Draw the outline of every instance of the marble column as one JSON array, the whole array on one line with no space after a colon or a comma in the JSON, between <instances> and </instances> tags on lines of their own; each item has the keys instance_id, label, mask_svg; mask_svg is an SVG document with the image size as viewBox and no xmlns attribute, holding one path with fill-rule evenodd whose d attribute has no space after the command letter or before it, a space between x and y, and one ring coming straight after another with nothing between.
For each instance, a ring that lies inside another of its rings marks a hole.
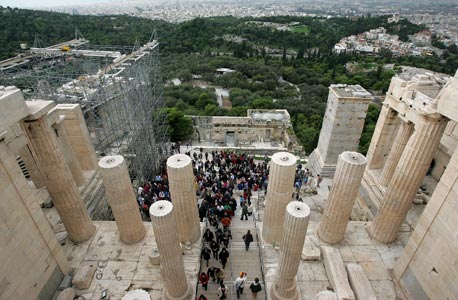
<instances>
[{"instance_id":1,"label":"marble column","mask_svg":"<svg viewBox=\"0 0 458 300\"><path fill-rule=\"evenodd\" d=\"M201 233L197 204L196 193L194 182L195 182L191 159L188 155L182 154L177 154L168 158L167 163L167 171L169 182L170 194L173 205L174 203L176 218L176 224L174 225L177 229L179 240L181 242L185 242L189 241L193 243L197 241L200 237Z\"/></svg>"},{"instance_id":2,"label":"marble column","mask_svg":"<svg viewBox=\"0 0 458 300\"><path fill-rule=\"evenodd\" d=\"M56 104L56 109L60 115L64 115L65 119L63 125L66 131L71 145L82 169L85 170L95 170L97 167L97 156L89 133L86 124L80 105L76 104Z\"/></svg>"},{"instance_id":3,"label":"marble column","mask_svg":"<svg viewBox=\"0 0 458 300\"><path fill-rule=\"evenodd\" d=\"M150 208L150 214L153 227L154 235L160 257L160 264L161 272L165 285L163 292L163 300L190 300L192 297L192 288L188 281L185 271L181 248L178 237L176 223L176 219L177 215L174 211L174 206L171 202L162 200L154 203Z\"/></svg>"},{"instance_id":4,"label":"marble column","mask_svg":"<svg viewBox=\"0 0 458 300\"><path fill-rule=\"evenodd\" d=\"M380 177L380 184L386 187L389 183L399 162L399 160L411 136L414 129L413 123L409 122L402 122L395 138L394 143L388 157Z\"/></svg>"},{"instance_id":5,"label":"marble column","mask_svg":"<svg viewBox=\"0 0 458 300\"><path fill-rule=\"evenodd\" d=\"M72 148L65 129L63 125L64 116L59 116L57 122L52 125L56 133L58 142L61 149L61 151L64 155L65 160L69 168L75 183L78 187L82 187L85 183L85 179L82 170L74 152Z\"/></svg>"},{"instance_id":6,"label":"marble column","mask_svg":"<svg viewBox=\"0 0 458 300\"><path fill-rule=\"evenodd\" d=\"M317 233L320 239L328 243L338 243L343 240L347 225L349 221L354 203L357 196L366 165L367 160L362 154L355 152L342 152L339 156L333 183L321 221L318 227Z\"/></svg>"},{"instance_id":7,"label":"marble column","mask_svg":"<svg viewBox=\"0 0 458 300\"><path fill-rule=\"evenodd\" d=\"M139 210L138 205L133 190L128 172L127 165L122 155L108 156L100 158L99 165L105 188L105 192L108 199L117 225L121 240L127 244L131 244L139 241L143 239L146 233Z\"/></svg>"},{"instance_id":8,"label":"marble column","mask_svg":"<svg viewBox=\"0 0 458 300\"><path fill-rule=\"evenodd\" d=\"M412 204L414 198L429 167L434 154L438 147L447 122L443 117L434 115L421 115L419 120L415 125L415 130L407 144L385 193L380 209L369 227L369 232L372 237L378 241L384 243L392 243L396 238L400 228Z\"/></svg>"},{"instance_id":9,"label":"marble column","mask_svg":"<svg viewBox=\"0 0 458 300\"><path fill-rule=\"evenodd\" d=\"M273 155L271 160L266 199L266 206L264 211L264 215L262 231L262 236L265 242L270 243L280 242L283 234L283 225L286 207L292 200L292 195L294 188L294 182L296 166L296 158L293 154L286 152L278 152Z\"/></svg>"},{"instance_id":10,"label":"marble column","mask_svg":"<svg viewBox=\"0 0 458 300\"><path fill-rule=\"evenodd\" d=\"M396 129L398 128L400 120L398 113L387 104L383 103L377 122L366 157L368 161L367 164L367 170L382 169L385 159L385 155L387 155L392 145L392 140L396 133Z\"/></svg>"},{"instance_id":11,"label":"marble column","mask_svg":"<svg viewBox=\"0 0 458 300\"><path fill-rule=\"evenodd\" d=\"M23 126L24 130L29 140L29 144L36 155L41 167L41 171L46 179L45 183L54 205L68 233L70 239L76 243L85 241L92 237L95 232L95 227L92 223L79 191L74 181L71 173L65 161L64 156L59 147L55 131L49 126L45 116L34 120L24 121Z\"/></svg>"},{"instance_id":12,"label":"marble column","mask_svg":"<svg viewBox=\"0 0 458 300\"><path fill-rule=\"evenodd\" d=\"M45 186L45 181L43 177L32 153L31 152L30 148L26 145L19 150L19 154L20 156L24 162L29 173L30 177L36 188L40 188Z\"/></svg>"},{"instance_id":13,"label":"marble column","mask_svg":"<svg viewBox=\"0 0 458 300\"><path fill-rule=\"evenodd\" d=\"M276 273L275 280L270 290L270 295L273 300L297 300L301 299L299 290L298 290L295 278L297 274L301 258L301 255L304 243L308 225L310 213L309 207L304 203L297 201L293 201L288 204L286 208L286 212L283 225L284 231L281 241L279 258Z\"/></svg>"}]
</instances>

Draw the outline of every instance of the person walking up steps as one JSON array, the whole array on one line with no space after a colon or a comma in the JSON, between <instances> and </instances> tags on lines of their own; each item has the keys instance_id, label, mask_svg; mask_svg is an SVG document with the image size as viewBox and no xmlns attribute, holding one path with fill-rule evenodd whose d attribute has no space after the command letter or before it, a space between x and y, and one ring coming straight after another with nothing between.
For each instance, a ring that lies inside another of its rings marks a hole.
<instances>
[{"instance_id":1,"label":"person walking up steps","mask_svg":"<svg viewBox=\"0 0 458 300\"><path fill-rule=\"evenodd\" d=\"M208 247L204 247L203 251L202 249L201 258L202 258L207 262L207 266L208 268L210 257L211 259L211 254L212 252Z\"/></svg>"},{"instance_id":2,"label":"person walking up steps","mask_svg":"<svg viewBox=\"0 0 458 300\"><path fill-rule=\"evenodd\" d=\"M224 285L221 281L220 286L218 289L218 296L220 300L228 299L227 298L227 289L225 285Z\"/></svg>"},{"instance_id":3,"label":"person walking up steps","mask_svg":"<svg viewBox=\"0 0 458 300\"><path fill-rule=\"evenodd\" d=\"M220 260L224 270L225 267L230 254L229 253L226 248L223 248L219 254L219 260Z\"/></svg>"},{"instance_id":4,"label":"person walking up steps","mask_svg":"<svg viewBox=\"0 0 458 300\"><path fill-rule=\"evenodd\" d=\"M238 299L240 299L240 295L243 294L244 285L246 281L246 276L247 274L243 272L241 272L240 275L241 276L237 278L234 283L234 287L236 288L237 298Z\"/></svg>"},{"instance_id":5,"label":"person walking up steps","mask_svg":"<svg viewBox=\"0 0 458 300\"><path fill-rule=\"evenodd\" d=\"M252 235L249 229L246 234L243 237L243 241L244 239L246 251L250 250L249 249L250 243L254 240Z\"/></svg>"},{"instance_id":6,"label":"person walking up steps","mask_svg":"<svg viewBox=\"0 0 458 300\"><path fill-rule=\"evenodd\" d=\"M215 275L217 279L217 283L220 284L224 282L225 276L225 271L223 269L219 268L218 267L215 271Z\"/></svg>"},{"instance_id":7,"label":"person walking up steps","mask_svg":"<svg viewBox=\"0 0 458 300\"><path fill-rule=\"evenodd\" d=\"M209 280L209 276L204 272L203 271L199 277L199 280L202 286L205 290L206 292L207 290L207 288Z\"/></svg>"},{"instance_id":8,"label":"person walking up steps","mask_svg":"<svg viewBox=\"0 0 458 300\"><path fill-rule=\"evenodd\" d=\"M259 282L259 278L255 278L255 281L250 285L250 289L252 293L252 297L253 299L257 299L257 295L262 289L261 284Z\"/></svg>"},{"instance_id":9,"label":"person walking up steps","mask_svg":"<svg viewBox=\"0 0 458 300\"><path fill-rule=\"evenodd\" d=\"M246 203L243 203L242 206L242 210L241 219L239 220L243 220L244 216L246 221L247 219L248 221L248 207Z\"/></svg>"}]
</instances>

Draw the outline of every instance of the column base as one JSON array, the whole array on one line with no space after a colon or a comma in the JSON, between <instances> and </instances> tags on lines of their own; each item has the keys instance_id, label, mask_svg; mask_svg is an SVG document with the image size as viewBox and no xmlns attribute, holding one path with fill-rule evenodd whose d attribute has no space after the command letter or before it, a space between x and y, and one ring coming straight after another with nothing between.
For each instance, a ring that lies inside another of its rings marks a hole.
<instances>
[{"instance_id":1,"label":"column base","mask_svg":"<svg viewBox=\"0 0 458 300\"><path fill-rule=\"evenodd\" d=\"M316 233L319 239L324 242L330 244L337 244L343 241L344 237L344 235L336 233L328 232L326 232L326 230L321 229L321 222L318 226L318 230L317 228Z\"/></svg>"},{"instance_id":2,"label":"column base","mask_svg":"<svg viewBox=\"0 0 458 300\"><path fill-rule=\"evenodd\" d=\"M96 227L94 224L90 223L91 224L88 224L85 232L80 234L77 236L73 236L70 231L66 228L69 235L69 238L72 242L77 243L82 243L92 238L94 235L96 231Z\"/></svg>"},{"instance_id":3,"label":"column base","mask_svg":"<svg viewBox=\"0 0 458 300\"><path fill-rule=\"evenodd\" d=\"M332 178L333 179L336 168L336 164L327 164L323 161L318 149L315 149L311 154L309 157L308 166L313 174L314 178L319 173L321 177Z\"/></svg>"},{"instance_id":4,"label":"column base","mask_svg":"<svg viewBox=\"0 0 458 300\"><path fill-rule=\"evenodd\" d=\"M190 284L191 283L187 282L187 286L188 286L186 293L182 296L178 297L173 297L168 294L166 287L164 287L162 296L162 300L192 300L194 295L193 294L193 289Z\"/></svg>"},{"instance_id":5,"label":"column base","mask_svg":"<svg viewBox=\"0 0 458 300\"><path fill-rule=\"evenodd\" d=\"M271 288L269 293L272 300L297 300L301 299L301 296L296 284L295 282L293 286L288 292L288 294L293 295L289 297L283 297L279 295L276 287L274 283Z\"/></svg>"}]
</instances>

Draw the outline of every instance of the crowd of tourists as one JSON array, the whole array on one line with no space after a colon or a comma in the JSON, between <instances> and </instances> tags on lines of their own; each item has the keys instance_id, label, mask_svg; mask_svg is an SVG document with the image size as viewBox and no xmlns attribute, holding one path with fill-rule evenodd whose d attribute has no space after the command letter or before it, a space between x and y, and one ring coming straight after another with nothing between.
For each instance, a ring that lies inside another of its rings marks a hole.
<instances>
[{"instance_id":1,"label":"crowd of tourists","mask_svg":"<svg viewBox=\"0 0 458 300\"><path fill-rule=\"evenodd\" d=\"M203 236L203 243L201 258L206 264L206 271L199 273L199 283L206 292L209 283L218 285L218 299L227 299L228 289L224 282L226 265L230 256L230 243L232 239L231 226L232 221L239 208L241 220L247 220L253 213L254 208L251 198L253 192L267 189L269 172L267 154L263 159L255 161L254 156L223 151L206 152L202 148L184 153L191 157L195 178L195 187L199 217L201 222L207 222L208 226ZM159 200L170 200L168 178L164 167L164 172L142 186L138 188L138 203L144 217L148 218L148 211L151 204ZM308 169L303 169L299 163L296 172L295 184L296 189L293 195L298 201L300 191L306 192L318 188L322 178L318 174L316 179ZM247 280L247 273L241 271L239 276L234 282L234 288L237 294L237 299L242 294ZM254 300L262 289L258 278L254 278L249 287ZM254 241L252 233L248 230L243 237L246 251L249 251L250 243ZM205 295L200 293L198 300L209 300Z\"/></svg>"}]
</instances>

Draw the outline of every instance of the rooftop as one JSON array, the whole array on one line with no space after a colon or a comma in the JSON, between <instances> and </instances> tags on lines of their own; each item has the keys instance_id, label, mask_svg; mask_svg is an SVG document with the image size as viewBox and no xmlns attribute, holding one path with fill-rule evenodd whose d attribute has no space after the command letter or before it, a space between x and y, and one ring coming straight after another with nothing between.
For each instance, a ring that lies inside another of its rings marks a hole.
<instances>
[{"instance_id":1,"label":"rooftop","mask_svg":"<svg viewBox=\"0 0 458 300\"><path fill-rule=\"evenodd\" d=\"M365 89L362 86L358 85L335 84L334 84L330 86L330 89L336 93L338 97L347 98L372 98L372 95Z\"/></svg>"}]
</instances>

